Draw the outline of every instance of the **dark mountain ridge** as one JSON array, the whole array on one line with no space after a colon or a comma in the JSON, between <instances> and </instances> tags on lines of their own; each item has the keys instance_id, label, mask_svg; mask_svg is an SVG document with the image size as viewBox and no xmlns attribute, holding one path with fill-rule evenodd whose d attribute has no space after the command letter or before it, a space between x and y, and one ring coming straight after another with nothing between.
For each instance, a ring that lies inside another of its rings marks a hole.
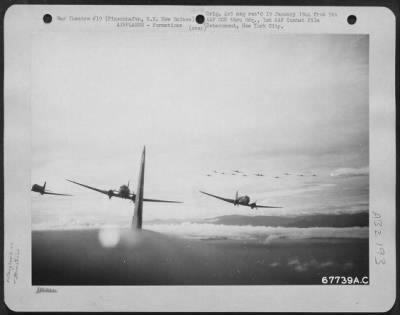
<instances>
[{"instance_id":1,"label":"dark mountain ridge","mask_svg":"<svg viewBox=\"0 0 400 315\"><path fill-rule=\"evenodd\" d=\"M303 215L287 217L288 216L255 216L233 215L228 215L202 220L191 221L191 223L207 223L227 225L242 225L280 227L296 227L300 228L321 227L335 227L339 228L346 227L365 227L369 226L369 216L368 212L358 212L360 213L342 214L325 214Z\"/></svg>"}]
</instances>

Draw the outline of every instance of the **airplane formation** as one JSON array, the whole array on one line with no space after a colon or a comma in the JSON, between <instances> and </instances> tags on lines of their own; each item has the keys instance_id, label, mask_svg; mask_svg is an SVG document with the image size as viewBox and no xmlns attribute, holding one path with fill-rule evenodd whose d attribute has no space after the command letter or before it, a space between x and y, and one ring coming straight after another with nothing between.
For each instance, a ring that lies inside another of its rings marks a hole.
<instances>
[{"instance_id":1,"label":"airplane formation","mask_svg":"<svg viewBox=\"0 0 400 315\"><path fill-rule=\"evenodd\" d=\"M182 203L181 201L163 200L143 197L144 183L145 153L145 146L143 149L139 172L138 183L136 192L130 189L129 184L120 186L119 189L102 189L87 185L70 179L66 179L68 182L105 195L110 198L115 197L129 200L134 203L134 211L132 219L132 228L138 229L142 229L143 207L143 202L172 203ZM276 206L260 205L256 202L250 202L250 197L246 195L240 197L237 191L234 199L226 198L202 191L199 192L203 194L232 204L236 206L246 206L252 209L263 208L283 208L280 206ZM48 194L46 195L73 196L69 194L55 193L46 189L46 181L43 185L35 184L32 186L31 191L39 193L41 195ZM236 176L247 176L249 175L239 170L232 170L230 174ZM224 175L229 173L215 170L211 173L206 174L206 176L210 177L216 174ZM264 177L265 175L261 173L255 173L254 175L258 177ZM276 179L282 178L279 176L271 176ZM287 172L283 174L286 176L292 175ZM297 174L297 176L306 176L303 174ZM313 178L318 175L312 174Z\"/></svg>"},{"instance_id":2,"label":"airplane formation","mask_svg":"<svg viewBox=\"0 0 400 315\"><path fill-rule=\"evenodd\" d=\"M249 176L249 175L242 171L238 170L232 170L232 173L228 173L221 171L214 170L213 172L214 174L227 175L225 174L234 176L239 175L245 177ZM309 176L315 177L318 175L314 174L309 175L301 174L297 174L298 177L302 177ZM255 173L254 176L259 177L264 177L267 176L262 173ZM281 176L279 176L275 175L270 177L277 179L281 178ZM297 175L295 174L291 174L287 172L282 175L288 176L291 175ZM214 176L210 173L208 173L204 176L210 177Z\"/></svg>"},{"instance_id":3,"label":"airplane formation","mask_svg":"<svg viewBox=\"0 0 400 315\"><path fill-rule=\"evenodd\" d=\"M71 180L67 179L69 182L106 195L110 198L114 197L131 200L135 204L132 220L132 228L140 229L142 228L143 208L143 202L175 203L181 203L183 202L175 201L164 200L144 198L143 195L145 159L145 146L142 153L141 165L140 165L138 183L136 193L130 191L129 185L122 185L118 190L114 189L101 189L87 185ZM32 185L31 191L40 193L41 195L46 194L68 196L72 196L67 194L63 194L53 193L45 190L46 181L43 186L36 184Z\"/></svg>"}]
</instances>

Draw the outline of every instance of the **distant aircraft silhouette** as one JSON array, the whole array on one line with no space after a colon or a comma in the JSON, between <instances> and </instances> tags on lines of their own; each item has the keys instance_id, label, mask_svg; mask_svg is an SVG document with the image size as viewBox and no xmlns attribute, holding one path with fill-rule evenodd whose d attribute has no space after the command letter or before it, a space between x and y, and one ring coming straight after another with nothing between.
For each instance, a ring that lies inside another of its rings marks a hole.
<instances>
[{"instance_id":1,"label":"distant aircraft silhouette","mask_svg":"<svg viewBox=\"0 0 400 315\"><path fill-rule=\"evenodd\" d=\"M73 196L69 194L54 193L48 190L46 190L46 181L45 181L43 186L37 185L39 184L34 184L31 189L31 191L40 193L42 195L46 194L51 195L68 196Z\"/></svg>"},{"instance_id":2,"label":"distant aircraft silhouette","mask_svg":"<svg viewBox=\"0 0 400 315\"><path fill-rule=\"evenodd\" d=\"M209 196L222 200L226 202L231 203L237 206L241 205L250 207L251 209L258 208L281 208L283 207L275 206L271 206L257 205L256 202L250 203L250 197L248 196L239 196L237 191L236 194L235 199L232 199L220 197L206 192L200 191L202 193Z\"/></svg>"},{"instance_id":3,"label":"distant aircraft silhouette","mask_svg":"<svg viewBox=\"0 0 400 315\"><path fill-rule=\"evenodd\" d=\"M179 201L172 201L153 199L143 198L144 180L145 156L145 146L142 153L142 158L140 166L139 174L138 183L136 194L130 191L129 184L120 186L119 190L112 190L114 189L106 190L100 189L79 183L72 180L67 179L67 181L98 192L103 194L108 195L109 199L116 197L133 201L135 205L133 218L132 221L132 228L136 228L141 229L142 225L143 207L143 201L148 202L173 203L183 203Z\"/></svg>"}]
</instances>

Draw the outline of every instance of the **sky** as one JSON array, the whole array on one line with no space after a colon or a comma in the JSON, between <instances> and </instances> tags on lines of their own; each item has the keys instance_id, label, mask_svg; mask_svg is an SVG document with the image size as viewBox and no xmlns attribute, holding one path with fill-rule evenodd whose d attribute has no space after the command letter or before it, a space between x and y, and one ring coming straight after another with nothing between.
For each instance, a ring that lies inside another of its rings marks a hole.
<instances>
[{"instance_id":1,"label":"sky","mask_svg":"<svg viewBox=\"0 0 400 315\"><path fill-rule=\"evenodd\" d=\"M107 197L67 182L67 178L103 189L117 188L130 180L130 187L135 189L142 148L147 148L144 197L184 201L178 205L145 203L144 220L200 218L232 214L255 215L269 214L290 215L316 213L354 212L368 209L368 141L368 35L275 35L260 33L242 33L220 30L203 34L168 32L147 33L143 31L110 33L42 33L33 35L32 79L32 184L47 181L47 188L56 192L71 193L73 197L40 196L32 193L32 224L72 225L81 222L89 225L97 223L123 224L130 221L133 210L132 202ZM234 198L236 190L261 204L284 206L280 209L250 211L244 207L236 207L200 194L199 189L228 198ZM248 177L214 174L214 170L230 173L236 169L246 172ZM254 177L259 171L265 177Z\"/></svg>"}]
</instances>

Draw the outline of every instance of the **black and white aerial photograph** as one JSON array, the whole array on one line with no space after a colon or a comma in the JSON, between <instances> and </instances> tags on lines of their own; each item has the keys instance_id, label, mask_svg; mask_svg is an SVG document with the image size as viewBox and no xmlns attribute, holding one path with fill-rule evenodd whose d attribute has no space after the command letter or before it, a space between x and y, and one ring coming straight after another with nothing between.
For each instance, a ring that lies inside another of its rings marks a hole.
<instances>
[{"instance_id":1,"label":"black and white aerial photograph","mask_svg":"<svg viewBox=\"0 0 400 315\"><path fill-rule=\"evenodd\" d=\"M137 30L127 32L45 32L32 35L31 102L31 184L32 286L245 285L322 285L329 276L341 276L368 285L369 271L369 36L357 34L285 34L221 31L209 32L206 37L200 33Z\"/></svg>"}]
</instances>

